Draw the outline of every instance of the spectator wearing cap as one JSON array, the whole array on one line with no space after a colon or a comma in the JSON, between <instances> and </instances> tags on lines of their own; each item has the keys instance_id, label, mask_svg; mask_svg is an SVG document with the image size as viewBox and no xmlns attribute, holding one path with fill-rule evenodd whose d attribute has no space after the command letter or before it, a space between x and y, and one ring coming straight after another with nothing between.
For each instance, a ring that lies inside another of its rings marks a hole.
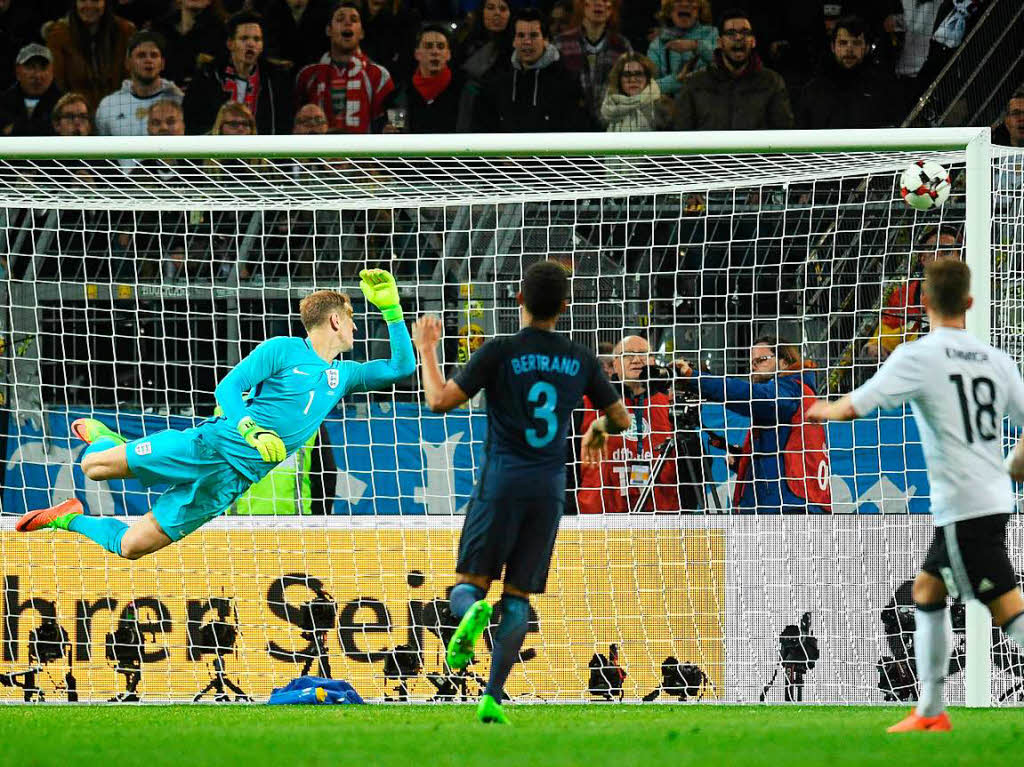
<instances>
[{"instance_id":1,"label":"spectator wearing cap","mask_svg":"<svg viewBox=\"0 0 1024 767\"><path fill-rule=\"evenodd\" d=\"M164 73L167 78L186 87L194 76L200 55L215 57L222 52L226 36L225 23L227 16L221 0L178 0L173 10L153 21L151 28L162 35L167 44L165 51L166 64Z\"/></svg>"},{"instance_id":2,"label":"spectator wearing cap","mask_svg":"<svg viewBox=\"0 0 1024 767\"><path fill-rule=\"evenodd\" d=\"M513 43L512 66L507 69L495 67L483 85L474 110L473 127L475 132L525 133L535 132L585 131L594 127L584 107L584 95L577 79L567 72L560 62L558 49L548 41L546 25L540 11L525 9L518 13L513 23Z\"/></svg>"},{"instance_id":3,"label":"spectator wearing cap","mask_svg":"<svg viewBox=\"0 0 1024 767\"><path fill-rule=\"evenodd\" d=\"M620 56L633 50L629 41L618 32L619 0L575 0L573 18L574 26L554 39L554 44L559 52L561 65L578 80L583 91L587 110L594 125L604 127L600 112L608 84L609 74Z\"/></svg>"},{"instance_id":4,"label":"spectator wearing cap","mask_svg":"<svg viewBox=\"0 0 1024 767\"><path fill-rule=\"evenodd\" d=\"M318 63L306 66L299 73L296 84L296 107L310 103L319 105L327 117L329 131L333 133L367 134L382 127L385 108L395 89L395 85L387 69L372 61L362 52L360 44L364 36L359 3L346 0L335 7L326 31L331 46Z\"/></svg>"},{"instance_id":5,"label":"spectator wearing cap","mask_svg":"<svg viewBox=\"0 0 1024 767\"><path fill-rule=\"evenodd\" d=\"M183 93L174 83L161 77L165 62L163 54L165 44L161 36L154 32L144 31L136 34L129 43L127 57L130 78L125 79L120 90L104 98L100 103L95 118L97 135L121 136L146 135L149 108L154 102L166 100L182 103Z\"/></svg>"},{"instance_id":6,"label":"spectator wearing cap","mask_svg":"<svg viewBox=\"0 0 1024 767\"><path fill-rule=\"evenodd\" d=\"M133 23L114 15L112 0L74 0L68 15L50 25L46 33L46 43L53 55L54 79L61 90L78 92L85 98L90 110L94 111L100 100L117 89L127 73L126 58L128 43L136 31Z\"/></svg>"},{"instance_id":7,"label":"spectator wearing cap","mask_svg":"<svg viewBox=\"0 0 1024 767\"><path fill-rule=\"evenodd\" d=\"M225 51L213 59L201 56L201 64L187 90L183 103L187 129L192 134L210 133L222 105L228 102L243 104L254 117L258 134L290 134L293 116L291 64L264 57L263 17L254 12L242 11L227 20Z\"/></svg>"},{"instance_id":8,"label":"spectator wearing cap","mask_svg":"<svg viewBox=\"0 0 1024 767\"><path fill-rule=\"evenodd\" d=\"M462 84L460 78L453 73L449 65L451 60L451 48L450 39L444 27L438 24L427 24L419 31L413 55L417 65L416 71L397 93L393 103L395 108L406 108L406 131L419 134L434 133L454 133L456 129ZM384 132L398 131L390 123L384 127Z\"/></svg>"},{"instance_id":9,"label":"spectator wearing cap","mask_svg":"<svg viewBox=\"0 0 1024 767\"><path fill-rule=\"evenodd\" d=\"M678 130L735 130L788 129L793 127L794 119L785 83L779 74L763 66L755 49L756 43L753 27L748 14L740 9L724 12L720 20L718 45L711 68L687 77L674 102L673 127Z\"/></svg>"},{"instance_id":10,"label":"spectator wearing cap","mask_svg":"<svg viewBox=\"0 0 1024 767\"><path fill-rule=\"evenodd\" d=\"M15 84L14 71L17 55L24 46L30 43L42 41L41 30L45 23L62 15L67 10L67 0L0 0L0 93Z\"/></svg>"},{"instance_id":11,"label":"spectator wearing cap","mask_svg":"<svg viewBox=\"0 0 1024 767\"><path fill-rule=\"evenodd\" d=\"M659 17L663 25L657 37L650 44L647 54L656 67L656 81L661 93L672 97L679 92L685 79L694 72L707 69L712 63L718 40L718 30L713 26L699 22L699 0L663 0Z\"/></svg>"},{"instance_id":12,"label":"spectator wearing cap","mask_svg":"<svg viewBox=\"0 0 1024 767\"><path fill-rule=\"evenodd\" d=\"M54 82L52 62L52 55L48 48L38 44L28 44L17 53L15 68L16 83L0 96L0 135L17 136L43 136L52 134L51 113L61 94Z\"/></svg>"},{"instance_id":13,"label":"spectator wearing cap","mask_svg":"<svg viewBox=\"0 0 1024 767\"><path fill-rule=\"evenodd\" d=\"M857 16L848 16L837 21L832 31L832 56L826 63L821 74L808 83L802 94L798 111L798 124L800 128L815 129L841 129L890 127L898 125L902 116L900 100L892 98L894 83L864 60L868 48L866 23Z\"/></svg>"},{"instance_id":14,"label":"spectator wearing cap","mask_svg":"<svg viewBox=\"0 0 1024 767\"><path fill-rule=\"evenodd\" d=\"M1024 87L1020 87L1011 97L1008 103L1004 121L992 131L992 143L1005 146L1018 147L1024 147Z\"/></svg>"}]
</instances>

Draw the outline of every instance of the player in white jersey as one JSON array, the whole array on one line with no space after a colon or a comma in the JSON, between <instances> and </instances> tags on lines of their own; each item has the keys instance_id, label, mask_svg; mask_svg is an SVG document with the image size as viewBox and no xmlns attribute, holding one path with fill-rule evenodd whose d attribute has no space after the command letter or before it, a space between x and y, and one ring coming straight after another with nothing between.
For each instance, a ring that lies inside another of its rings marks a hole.
<instances>
[{"instance_id":1,"label":"player in white jersey","mask_svg":"<svg viewBox=\"0 0 1024 767\"><path fill-rule=\"evenodd\" d=\"M932 329L928 335L898 347L870 381L837 401L816 403L806 414L809 421L850 420L881 408L893 408L909 401L919 428L931 489L931 509L937 530L911 592L916 606L915 652L921 693L916 709L888 732L951 729L943 698L943 683L950 661L952 629L945 597L976 598L987 605L995 624L1024 648L1024 600L1006 549L1006 528L1014 503L1011 480L1024 481L1024 440L1004 462L1002 454L1002 428L1004 415L1024 426L1024 382L1010 356L974 338L965 328L965 314L972 304L969 267L960 261L945 259L927 265L922 299Z\"/></svg>"}]
</instances>

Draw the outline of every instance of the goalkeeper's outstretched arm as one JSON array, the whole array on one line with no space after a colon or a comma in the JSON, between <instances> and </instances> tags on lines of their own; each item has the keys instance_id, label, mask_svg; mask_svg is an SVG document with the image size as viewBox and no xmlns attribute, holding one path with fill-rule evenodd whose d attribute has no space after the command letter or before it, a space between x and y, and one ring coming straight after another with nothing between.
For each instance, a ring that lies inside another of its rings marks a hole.
<instances>
[{"instance_id":1,"label":"goalkeeper's outstretched arm","mask_svg":"<svg viewBox=\"0 0 1024 767\"><path fill-rule=\"evenodd\" d=\"M360 271L360 287L367 301L380 309L388 328L391 356L387 359L375 360L360 364L353 378L353 384L349 391L369 391L383 389L412 375L415 371L415 358L411 340L404 318L394 277L386 271L378 269Z\"/></svg>"}]
</instances>

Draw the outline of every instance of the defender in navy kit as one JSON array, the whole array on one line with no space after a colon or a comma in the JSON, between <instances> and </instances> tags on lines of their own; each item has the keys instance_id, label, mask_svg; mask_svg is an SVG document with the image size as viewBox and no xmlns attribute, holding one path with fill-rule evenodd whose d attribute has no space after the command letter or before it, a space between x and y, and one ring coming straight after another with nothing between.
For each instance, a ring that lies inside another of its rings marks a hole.
<instances>
[{"instance_id":1,"label":"defender in navy kit","mask_svg":"<svg viewBox=\"0 0 1024 767\"><path fill-rule=\"evenodd\" d=\"M450 595L451 612L462 621L448 648L447 662L454 669L465 668L473 658L473 646L490 621L492 606L484 599L492 581L504 574L501 619L495 631L489 682L477 710L480 722L508 722L500 704L506 679L518 655L528 627L530 593L543 593L565 497L566 444L572 412L585 394L604 414L583 438L583 460L599 460L607 433L623 432L631 422L618 393L609 382L594 352L553 331L559 315L565 310L569 289L568 272L554 261L536 263L526 272L518 298L521 308L522 329L514 336L491 339L475 352L466 367L453 380L444 381L435 351L443 331L439 318L422 317L414 324L413 339L422 359L422 376L427 403L434 412L446 412L458 407L483 388L487 395L488 429L483 467L468 509L460 540L457 583Z\"/></svg>"}]
</instances>

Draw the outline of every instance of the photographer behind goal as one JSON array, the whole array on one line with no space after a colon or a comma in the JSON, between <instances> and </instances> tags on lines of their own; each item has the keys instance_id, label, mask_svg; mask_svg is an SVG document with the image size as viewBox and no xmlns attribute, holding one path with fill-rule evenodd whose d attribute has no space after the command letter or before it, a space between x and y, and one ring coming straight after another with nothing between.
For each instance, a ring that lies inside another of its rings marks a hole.
<instances>
[{"instance_id":1,"label":"photographer behind goal","mask_svg":"<svg viewBox=\"0 0 1024 767\"><path fill-rule=\"evenodd\" d=\"M806 421L805 413L816 401L814 363L801 357L799 347L770 336L761 336L753 342L750 352L750 377L726 377L693 369L685 362L677 363L677 371L682 374L681 385L698 394L703 401L722 402L728 410L750 420L751 428L739 453L729 453L727 460L736 476L732 513L768 513L799 514L831 512L830 476L826 434L823 425Z\"/></svg>"},{"instance_id":2,"label":"photographer behind goal","mask_svg":"<svg viewBox=\"0 0 1024 767\"><path fill-rule=\"evenodd\" d=\"M639 336L626 336L614 348L612 354L612 386L622 386L622 401L633 419L630 428L621 434L608 437L604 456L599 466L582 466L577 491L578 512L586 514L627 512L634 507L644 487L649 483L659 447L675 433L671 417L671 393L667 387L652 387L650 348L647 340ZM654 491L642 511L675 512L680 511L680 503L675 460L665 461L655 481ZM587 397L583 398L584 415L579 433L583 435L599 414Z\"/></svg>"}]
</instances>

